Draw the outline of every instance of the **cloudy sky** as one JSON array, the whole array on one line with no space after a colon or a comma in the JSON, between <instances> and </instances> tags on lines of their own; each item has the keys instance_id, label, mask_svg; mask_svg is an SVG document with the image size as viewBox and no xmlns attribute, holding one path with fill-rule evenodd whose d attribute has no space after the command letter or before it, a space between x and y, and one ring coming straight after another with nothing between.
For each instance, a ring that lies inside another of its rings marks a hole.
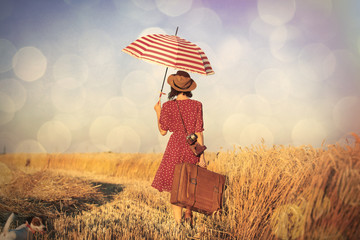
<instances>
[{"instance_id":1,"label":"cloudy sky","mask_svg":"<svg viewBox=\"0 0 360 240\"><path fill-rule=\"evenodd\" d=\"M355 0L336 1L326 0L150 0L15 0L0 0L0 152L160 152L164 150L168 137L161 137L157 130L154 109L166 68L139 60L121 51L125 47L140 36L156 33L173 35L179 26L178 35L200 46L208 57L216 75L211 76L191 75L198 85L193 98L203 102L205 127L205 143L211 151L230 149L234 146L248 146L262 142L270 146L274 144L319 146L344 141L349 132L360 132L360 2ZM169 87L165 85L165 92L169 92ZM177 70L169 69L170 74Z\"/></svg>"}]
</instances>

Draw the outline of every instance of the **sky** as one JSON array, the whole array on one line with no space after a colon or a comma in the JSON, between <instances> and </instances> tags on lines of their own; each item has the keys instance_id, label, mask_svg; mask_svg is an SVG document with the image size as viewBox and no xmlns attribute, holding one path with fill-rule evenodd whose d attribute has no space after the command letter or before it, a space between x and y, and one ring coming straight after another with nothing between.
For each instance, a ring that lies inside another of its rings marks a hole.
<instances>
[{"instance_id":1,"label":"sky","mask_svg":"<svg viewBox=\"0 0 360 240\"><path fill-rule=\"evenodd\" d=\"M149 34L175 34L175 29L179 27L177 35L198 45L207 55L215 74L208 76L190 73L198 87L193 92L193 99L203 102L205 144L209 151L230 150L236 147L248 147L262 143L268 146L278 145L293 146L311 145L318 148L330 144L352 142L350 132L360 133L360 2L355 0L334 1L328 0L168 0L62 0L55 1L41 0L0 0L0 152L133 152L151 153L164 151L169 135L163 137L158 132L154 107L157 102L166 67L136 59L121 50L139 37ZM169 69L168 74L176 73L176 69ZM169 93L169 86L165 85L164 91ZM162 102L167 101L167 96L162 96Z\"/></svg>"}]
</instances>

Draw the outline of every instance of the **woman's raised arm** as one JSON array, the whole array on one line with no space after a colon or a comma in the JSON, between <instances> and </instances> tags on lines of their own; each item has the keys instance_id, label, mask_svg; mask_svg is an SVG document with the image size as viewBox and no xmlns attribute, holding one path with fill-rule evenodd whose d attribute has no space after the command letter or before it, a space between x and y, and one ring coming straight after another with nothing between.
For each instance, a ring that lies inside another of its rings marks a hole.
<instances>
[{"instance_id":1,"label":"woman's raised arm","mask_svg":"<svg viewBox=\"0 0 360 240\"><path fill-rule=\"evenodd\" d=\"M162 136L164 136L168 133L166 132L168 131L161 129L160 121L161 107L161 101L159 98L159 101L155 104L154 109L156 111L157 119L157 123L159 131Z\"/></svg>"}]
</instances>

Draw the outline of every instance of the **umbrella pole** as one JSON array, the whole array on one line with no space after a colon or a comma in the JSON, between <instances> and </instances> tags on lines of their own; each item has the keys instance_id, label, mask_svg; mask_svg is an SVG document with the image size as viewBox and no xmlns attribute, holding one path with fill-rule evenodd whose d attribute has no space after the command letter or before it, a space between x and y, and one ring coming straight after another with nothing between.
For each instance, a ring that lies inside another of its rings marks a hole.
<instances>
[{"instance_id":1,"label":"umbrella pole","mask_svg":"<svg viewBox=\"0 0 360 240\"><path fill-rule=\"evenodd\" d=\"M162 94L163 96L163 89L167 73L168 69L168 66L165 71L165 73L161 89L159 99L160 101ZM178 29L179 27L176 28L175 36L177 36Z\"/></svg>"},{"instance_id":2,"label":"umbrella pole","mask_svg":"<svg viewBox=\"0 0 360 240\"><path fill-rule=\"evenodd\" d=\"M162 85L159 98L161 98L161 97L163 94L163 89L166 77L168 69L168 67L166 67L165 73Z\"/></svg>"}]
</instances>

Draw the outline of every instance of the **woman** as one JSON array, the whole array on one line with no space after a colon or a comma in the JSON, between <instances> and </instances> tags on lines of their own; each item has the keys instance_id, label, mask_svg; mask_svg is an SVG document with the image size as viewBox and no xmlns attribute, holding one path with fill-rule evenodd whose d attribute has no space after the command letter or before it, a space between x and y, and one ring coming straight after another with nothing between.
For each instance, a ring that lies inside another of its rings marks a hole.
<instances>
[{"instance_id":1,"label":"woman","mask_svg":"<svg viewBox=\"0 0 360 240\"><path fill-rule=\"evenodd\" d=\"M192 95L191 91L195 89L197 85L187 72L183 71L177 71L177 73L169 76L167 82L171 87L171 91L168 96L169 101L164 102L162 109L160 99L154 107L157 115L158 128L161 135L165 136L168 131L172 132L160 165L153 181L152 186L160 191L171 191L175 165L179 163L186 162L197 164L202 167L206 167L204 153L198 157L194 155L186 141L187 132L186 134L181 117L189 134L195 132L198 137L197 142L204 146L202 105L200 101L191 100ZM182 207L172 205L175 221L180 224L182 217ZM190 209L186 209L185 214L185 220L192 223L192 214Z\"/></svg>"}]
</instances>

